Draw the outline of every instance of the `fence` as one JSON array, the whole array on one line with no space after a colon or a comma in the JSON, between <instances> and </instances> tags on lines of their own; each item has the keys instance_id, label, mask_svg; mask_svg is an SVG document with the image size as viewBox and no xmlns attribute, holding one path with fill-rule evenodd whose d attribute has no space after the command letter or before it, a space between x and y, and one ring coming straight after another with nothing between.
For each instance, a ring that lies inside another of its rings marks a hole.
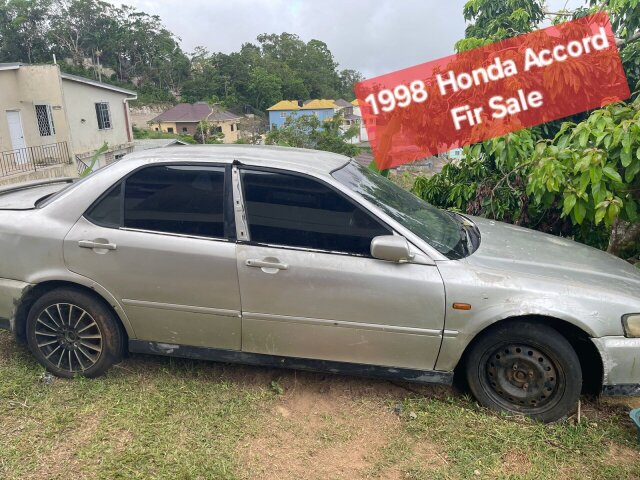
<instances>
[{"instance_id":1,"label":"fence","mask_svg":"<svg viewBox=\"0 0 640 480\"><path fill-rule=\"evenodd\" d=\"M0 177L7 176L23 172L36 171L54 165L67 164L71 163L68 147L66 142L58 142L58 143L36 146L0 152Z\"/></svg>"}]
</instances>

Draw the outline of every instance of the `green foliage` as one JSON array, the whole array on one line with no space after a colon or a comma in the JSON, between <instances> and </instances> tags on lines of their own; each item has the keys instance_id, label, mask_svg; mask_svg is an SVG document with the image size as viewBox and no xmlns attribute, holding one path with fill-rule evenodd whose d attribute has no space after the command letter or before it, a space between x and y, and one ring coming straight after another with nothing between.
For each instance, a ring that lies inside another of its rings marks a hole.
<instances>
[{"instance_id":1,"label":"green foliage","mask_svg":"<svg viewBox=\"0 0 640 480\"><path fill-rule=\"evenodd\" d=\"M470 22L465 31L465 38L456 43L456 51L460 52L532 31L544 18L544 2L540 0L468 0L463 9L463 14L466 21Z\"/></svg>"},{"instance_id":2,"label":"green foliage","mask_svg":"<svg viewBox=\"0 0 640 480\"><path fill-rule=\"evenodd\" d=\"M192 55L192 75L182 88L182 98L188 102L200 101L214 94L227 108L248 107L253 111L261 111L283 99L332 98L343 97L349 99L354 98L353 85L362 79L362 75L356 71L347 69L339 71L331 53L326 44L318 40L311 40L306 43L296 35L287 33L277 34L262 34L257 37L258 44L245 43L239 51L228 54L218 53L211 53L199 46Z\"/></svg>"},{"instance_id":3,"label":"green foliage","mask_svg":"<svg viewBox=\"0 0 640 480\"><path fill-rule=\"evenodd\" d=\"M593 112L586 120L578 124L565 123L553 140L539 142L532 157L536 167L531 172L527 193L533 196L537 202L544 206L562 202L562 216L569 216L574 224L579 225L584 223L598 225L603 222L608 227L612 227L616 219L631 222L638 221L638 204L640 195L640 110L624 104L615 104Z\"/></svg>"},{"instance_id":4,"label":"green foliage","mask_svg":"<svg viewBox=\"0 0 640 480\"><path fill-rule=\"evenodd\" d=\"M86 167L80 175L81 178L88 176L93 170L100 156L108 150L108 145L105 141L102 146L93 154L89 160L88 166Z\"/></svg>"},{"instance_id":5,"label":"green foliage","mask_svg":"<svg viewBox=\"0 0 640 480\"><path fill-rule=\"evenodd\" d=\"M358 126L353 125L344 131L343 126L343 117L339 112L334 117L321 121L314 115L291 116L286 119L284 125L280 128L272 130L267 134L266 144L323 150L350 156L358 155L360 149L356 146L347 142L356 135Z\"/></svg>"},{"instance_id":6,"label":"green foliage","mask_svg":"<svg viewBox=\"0 0 640 480\"><path fill-rule=\"evenodd\" d=\"M132 127L134 139L171 139L175 138L189 144L195 144L196 142L192 136L183 134L174 134L146 129L140 129L135 126Z\"/></svg>"},{"instance_id":7,"label":"green foliage","mask_svg":"<svg viewBox=\"0 0 640 480\"><path fill-rule=\"evenodd\" d=\"M224 135L223 133L218 131L216 126L210 125L208 121L202 119L198 124L196 132L193 136L195 143L202 144L219 144L223 143Z\"/></svg>"},{"instance_id":8,"label":"green foliage","mask_svg":"<svg viewBox=\"0 0 640 480\"><path fill-rule=\"evenodd\" d=\"M530 209L529 201L524 191L526 176L531 168L531 162L523 159L529 159L535 147L535 138L531 130L522 130L498 137L465 148L465 157L458 163L446 163L441 172L429 178L419 176L413 186L414 192L434 205L526 226L536 224L540 219L540 212Z\"/></svg>"},{"instance_id":9,"label":"green foliage","mask_svg":"<svg viewBox=\"0 0 640 480\"><path fill-rule=\"evenodd\" d=\"M413 185L414 192L436 205L514 223L547 232L572 237L583 242L629 257L637 256L640 251L639 221L640 163L640 114L637 102L617 104L566 119L562 122L551 122L537 127L516 132L465 148L465 158L458 163L445 165L442 172L430 178L419 177ZM469 0L465 6L464 15L470 23L466 32L467 38L458 42L457 49L461 51L529 31L539 26L544 14L540 0ZM638 0L613 0L604 4L611 16L624 67L632 87L637 84L640 68L639 41L640 9ZM602 7L601 1L589 0L591 6L564 13L558 19L567 20L595 12Z\"/></svg>"}]
</instances>

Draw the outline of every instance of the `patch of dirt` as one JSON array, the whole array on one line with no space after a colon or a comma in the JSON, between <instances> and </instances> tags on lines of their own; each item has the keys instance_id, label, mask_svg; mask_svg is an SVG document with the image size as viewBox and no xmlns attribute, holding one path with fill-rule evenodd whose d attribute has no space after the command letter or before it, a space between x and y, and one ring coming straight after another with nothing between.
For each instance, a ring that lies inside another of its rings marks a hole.
<instances>
[{"instance_id":1,"label":"patch of dirt","mask_svg":"<svg viewBox=\"0 0 640 480\"><path fill-rule=\"evenodd\" d=\"M526 452L515 449L507 451L502 457L501 468L501 472L514 476L518 478L526 476L530 471L532 467L532 464Z\"/></svg>"},{"instance_id":2,"label":"patch of dirt","mask_svg":"<svg viewBox=\"0 0 640 480\"><path fill-rule=\"evenodd\" d=\"M640 451L621 445L611 443L608 449L606 458L609 465L621 465L630 466L640 464Z\"/></svg>"},{"instance_id":3,"label":"patch of dirt","mask_svg":"<svg viewBox=\"0 0 640 480\"><path fill-rule=\"evenodd\" d=\"M603 396L600 401L605 405L609 405L622 406L631 409L640 408L640 397L607 397Z\"/></svg>"},{"instance_id":4,"label":"patch of dirt","mask_svg":"<svg viewBox=\"0 0 640 480\"><path fill-rule=\"evenodd\" d=\"M413 464L419 457L424 469L439 467L446 461L434 444L406 440L399 417L392 411L393 402L406 397L409 393L405 388L391 383L320 374L286 372L277 380L286 392L270 412L266 414L261 428L242 444L237 456L245 478L278 479L348 479L369 478L373 475L381 478L402 479L402 460L387 462L382 461L388 449L404 439L404 445L410 445Z\"/></svg>"},{"instance_id":5,"label":"patch of dirt","mask_svg":"<svg viewBox=\"0 0 640 480\"><path fill-rule=\"evenodd\" d=\"M77 426L69 431L59 432L55 443L49 452L39 452L38 467L33 474L23 478L32 479L65 479L70 478L77 479L92 478L91 469L87 464L81 462L76 455L80 447L93 441L98 429L100 419L98 415L90 415L78 419Z\"/></svg>"}]
</instances>

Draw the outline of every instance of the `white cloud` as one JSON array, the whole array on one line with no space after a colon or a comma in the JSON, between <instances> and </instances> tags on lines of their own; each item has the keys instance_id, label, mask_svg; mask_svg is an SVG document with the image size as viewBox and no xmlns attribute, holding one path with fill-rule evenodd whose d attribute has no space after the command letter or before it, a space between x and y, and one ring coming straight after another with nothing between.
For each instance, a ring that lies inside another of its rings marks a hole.
<instances>
[{"instance_id":1,"label":"white cloud","mask_svg":"<svg viewBox=\"0 0 640 480\"><path fill-rule=\"evenodd\" d=\"M356 68L368 77L379 75L439 58L454 53L453 44L464 36L465 23L462 14L464 0L264 0L188 0L177 3L173 0L129 0L125 2L147 13L159 15L167 27L182 40L183 49L189 53L199 44L211 51L228 53L238 50L243 43L250 42L256 43L256 36L262 33L295 33L306 41L315 38L325 42L342 68ZM571 8L581 4L581 0L549 0L550 9L560 9L567 1ZM123 1L110 0L115 5Z\"/></svg>"}]
</instances>

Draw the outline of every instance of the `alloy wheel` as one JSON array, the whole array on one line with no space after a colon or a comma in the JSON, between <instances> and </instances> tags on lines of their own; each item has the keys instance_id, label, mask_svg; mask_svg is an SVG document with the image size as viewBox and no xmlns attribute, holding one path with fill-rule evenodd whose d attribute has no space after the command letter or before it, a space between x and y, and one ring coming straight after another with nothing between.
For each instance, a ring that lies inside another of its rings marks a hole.
<instances>
[{"instance_id":1,"label":"alloy wheel","mask_svg":"<svg viewBox=\"0 0 640 480\"><path fill-rule=\"evenodd\" d=\"M36 345L48 363L56 367L73 373L86 371L98 362L103 351L103 335L98 324L88 312L74 304L66 303L55 303L44 308L37 317L35 331Z\"/></svg>"}]
</instances>

